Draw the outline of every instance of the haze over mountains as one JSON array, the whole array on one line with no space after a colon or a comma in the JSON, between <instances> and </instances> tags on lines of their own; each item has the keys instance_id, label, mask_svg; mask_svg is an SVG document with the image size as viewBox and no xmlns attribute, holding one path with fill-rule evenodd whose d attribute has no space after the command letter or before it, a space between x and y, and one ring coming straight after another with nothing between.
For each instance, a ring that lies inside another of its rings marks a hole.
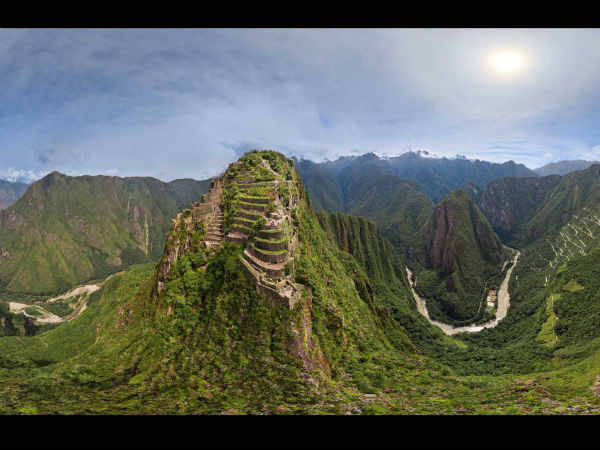
<instances>
[{"instance_id":1,"label":"haze over mountains","mask_svg":"<svg viewBox=\"0 0 600 450\"><path fill-rule=\"evenodd\" d=\"M0 210L6 208L11 205L19 199L27 189L28 185L24 183L14 182L7 181L0 179Z\"/></svg>"},{"instance_id":2,"label":"haze over mountains","mask_svg":"<svg viewBox=\"0 0 600 450\"><path fill-rule=\"evenodd\" d=\"M534 170L537 174L541 176L545 176L554 174L561 175L565 175L570 172L582 170L586 169L592 165L600 163L600 161L572 160L565 160L547 164L541 167Z\"/></svg>"}]
</instances>

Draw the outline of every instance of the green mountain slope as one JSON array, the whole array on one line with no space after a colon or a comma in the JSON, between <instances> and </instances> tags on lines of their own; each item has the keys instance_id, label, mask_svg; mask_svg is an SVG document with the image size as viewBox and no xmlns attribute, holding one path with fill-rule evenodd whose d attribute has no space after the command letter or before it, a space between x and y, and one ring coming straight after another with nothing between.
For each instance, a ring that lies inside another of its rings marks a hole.
<instances>
[{"instance_id":1,"label":"green mountain slope","mask_svg":"<svg viewBox=\"0 0 600 450\"><path fill-rule=\"evenodd\" d=\"M165 233L176 213L194 199L198 199L207 189L207 181L182 180L166 183L150 178L123 178L100 176L70 177L54 172L34 183L16 203L0 213L0 283L5 293L52 294L69 288L80 282L103 277L133 264L157 259L162 253Z\"/></svg>"},{"instance_id":2,"label":"green mountain slope","mask_svg":"<svg viewBox=\"0 0 600 450\"><path fill-rule=\"evenodd\" d=\"M299 162L299 172L317 209L321 208L327 211L337 211L365 217L379 225L382 232L403 255L407 253L416 233L425 222L433 208L433 202L411 182L400 178L392 173L386 162L371 154L355 158L339 159L336 164L320 165L305 161ZM343 161L344 165L338 167Z\"/></svg>"},{"instance_id":3,"label":"green mountain slope","mask_svg":"<svg viewBox=\"0 0 600 450\"><path fill-rule=\"evenodd\" d=\"M159 264L136 265L110 279L90 297L88 307L78 318L37 336L0 336L0 413L105 413L336 414L428 413L433 414L485 413L598 413L600 402L594 392L600 367L600 354L593 322L597 312L597 252L590 239L585 256L575 256L553 269L556 275L545 283L542 270L533 270L533 262L549 263L526 246L511 284L511 310L497 328L450 338L428 324L413 308L401 259L371 221L343 214L315 214L290 160L274 152L251 152L231 167L200 204L180 213L173 222ZM455 192L436 209L453 220L428 224L432 230L443 229L442 252L453 265L470 267L458 251L464 243L476 247L478 240L491 246L496 242L488 224L464 192ZM248 271L246 255L281 255L275 248L286 249L289 265L279 273L275 262L270 266L255 261L254 272ZM281 296L293 286L301 294L292 306L277 303L263 286L272 286ZM448 224L473 231L466 234L451 234ZM275 276L257 272L257 267L271 268ZM482 264L495 255L475 254ZM223 242L224 229L233 242ZM248 229L245 239L238 237L243 229ZM240 220L259 215L266 219Z\"/></svg>"},{"instance_id":4,"label":"green mountain slope","mask_svg":"<svg viewBox=\"0 0 600 450\"><path fill-rule=\"evenodd\" d=\"M454 323L466 322L480 319L483 312L482 304L487 292L500 272L507 255L500 240L492 229L487 220L464 190L456 190L436 207L421 232L420 241L415 247L415 257L412 264L419 264L426 269L419 272L417 288L429 302L428 307L431 316L443 322Z\"/></svg>"},{"instance_id":5,"label":"green mountain slope","mask_svg":"<svg viewBox=\"0 0 600 450\"><path fill-rule=\"evenodd\" d=\"M462 337L464 341L478 350L470 352L456 352L446 360L462 373L473 372L477 373L514 374L557 370L557 375L548 377L552 384L571 383L583 392L597 385L596 378L600 361L600 341L595 321L600 311L600 292L597 285L600 256L600 206L598 169L591 168L564 176L548 196L533 218L518 228L535 231L534 238L522 242L522 253L509 286L510 308L508 316L495 328ZM440 360L445 360L446 355L440 355ZM543 218L537 216L543 211Z\"/></svg>"},{"instance_id":6,"label":"green mountain slope","mask_svg":"<svg viewBox=\"0 0 600 450\"><path fill-rule=\"evenodd\" d=\"M21 197L28 187L28 185L24 183L16 182L11 182L4 180L0 180L0 210L8 207L18 200Z\"/></svg>"},{"instance_id":7,"label":"green mountain slope","mask_svg":"<svg viewBox=\"0 0 600 450\"><path fill-rule=\"evenodd\" d=\"M530 243L544 235L556 232L576 215L582 215L585 208L594 209L600 202L600 164L595 164L585 170L570 173L562 177L557 185L547 195L544 202L531 219L516 228L515 232L520 236L523 243Z\"/></svg>"},{"instance_id":8,"label":"green mountain slope","mask_svg":"<svg viewBox=\"0 0 600 450\"><path fill-rule=\"evenodd\" d=\"M524 236L514 236L515 228L524 223L534 216L537 210L543 205L548 193L560 183L561 177L557 175L551 175L542 177L508 177L497 179L489 183L477 197L475 201L494 229L504 241L522 240Z\"/></svg>"},{"instance_id":9,"label":"green mountain slope","mask_svg":"<svg viewBox=\"0 0 600 450\"><path fill-rule=\"evenodd\" d=\"M63 396L77 384L90 383L76 398L82 399L83 392L100 391L92 409L98 411L109 394L104 389L114 389L110 395L117 399L121 390L133 390L144 398L141 412L221 412L232 410L276 412L276 408L302 409L305 404L315 405L318 397L374 392L401 383L419 362L413 345L400 327L386 327L386 315L378 313L378 298L365 271L350 254L333 245L309 205L305 190L290 161L281 155L270 152L252 152L230 167L223 178L226 182L221 198L209 193L209 203L178 215L170 230L163 257L153 272L141 267L111 280L96 294L89 309L103 307L105 311L86 312L74 321L31 339L25 347L17 338L6 337L4 367L18 373L20 367L35 367L45 354L45 367L52 367L52 377L71 380L58 389L47 391L47 397L56 396L55 409L66 408ZM223 241L216 247L207 244L214 222L201 219L214 213L204 206L223 204L225 220L254 198L260 206L261 195L274 200L276 215L291 215L284 228L293 262L282 283L266 277L263 282L284 291L288 279L299 290L300 296L294 307L278 306L263 295L245 268L244 254L259 243L260 234L250 236L244 245ZM274 177L275 184L246 188L239 167L255 176ZM74 343L74 334L82 334L79 353L66 346L59 350L51 343L66 340ZM48 343L58 352L43 350L41 341ZM84 320L101 321L95 325L80 326ZM25 390L34 389L39 380L35 377ZM119 295L125 300L118 306L113 303ZM120 408L128 410L130 403L124 402ZM269 173L260 168L266 165Z\"/></svg>"}]
</instances>

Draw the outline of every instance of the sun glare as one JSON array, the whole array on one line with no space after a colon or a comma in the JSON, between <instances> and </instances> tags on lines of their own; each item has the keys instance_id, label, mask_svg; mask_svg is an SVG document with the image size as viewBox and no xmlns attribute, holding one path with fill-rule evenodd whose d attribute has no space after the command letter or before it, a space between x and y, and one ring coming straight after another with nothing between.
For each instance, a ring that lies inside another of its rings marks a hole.
<instances>
[{"instance_id":1,"label":"sun glare","mask_svg":"<svg viewBox=\"0 0 600 450\"><path fill-rule=\"evenodd\" d=\"M489 64L494 73L504 76L509 76L514 75L522 71L525 65L525 58L520 52L513 50L500 50L492 53L489 57Z\"/></svg>"}]
</instances>

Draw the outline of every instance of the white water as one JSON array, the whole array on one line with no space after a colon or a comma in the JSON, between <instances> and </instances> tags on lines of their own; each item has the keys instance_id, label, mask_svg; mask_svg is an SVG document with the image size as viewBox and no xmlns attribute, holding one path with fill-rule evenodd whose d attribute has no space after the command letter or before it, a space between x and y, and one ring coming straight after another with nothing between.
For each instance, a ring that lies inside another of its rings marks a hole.
<instances>
[{"instance_id":1,"label":"white water","mask_svg":"<svg viewBox=\"0 0 600 450\"><path fill-rule=\"evenodd\" d=\"M498 292L497 300L498 304L497 306L496 315L494 319L477 326L472 325L457 327L433 320L429 316L426 305L426 300L418 295L414 288L412 273L407 266L406 269L411 289L417 305L418 312L422 315L433 325L438 326L446 335L452 335L464 332L478 332L486 328L492 328L498 325L499 322L506 317L508 309L510 305L510 296L508 292L508 284L513 270L521 253L517 249L512 262L513 264L508 270Z\"/></svg>"}]
</instances>

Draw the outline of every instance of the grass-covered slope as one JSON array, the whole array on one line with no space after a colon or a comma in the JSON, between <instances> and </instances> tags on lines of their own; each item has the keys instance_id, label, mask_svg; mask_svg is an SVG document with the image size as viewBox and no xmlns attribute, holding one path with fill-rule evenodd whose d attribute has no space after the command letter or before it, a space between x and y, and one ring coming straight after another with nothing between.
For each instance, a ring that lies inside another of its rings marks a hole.
<instances>
[{"instance_id":1,"label":"grass-covered slope","mask_svg":"<svg viewBox=\"0 0 600 450\"><path fill-rule=\"evenodd\" d=\"M328 213L318 212L319 221L332 242L336 243L339 249L349 253L365 272L368 289L372 293L378 314L382 320L385 329L391 332L406 334L419 353L428 356L437 356L466 346L460 342L447 336L439 329L430 325L418 312L410 290L403 260L392 245L380 232L376 224L361 217L337 213Z\"/></svg>"},{"instance_id":2,"label":"grass-covered slope","mask_svg":"<svg viewBox=\"0 0 600 450\"><path fill-rule=\"evenodd\" d=\"M309 160L300 160L295 163L296 167L302 178L304 184L307 188L310 194L312 204L316 210L335 211L344 211L345 207L344 195L336 179L330 174L320 167L320 165Z\"/></svg>"},{"instance_id":3,"label":"grass-covered slope","mask_svg":"<svg viewBox=\"0 0 600 450\"><path fill-rule=\"evenodd\" d=\"M49 294L67 289L80 282L108 275L132 264L157 259L162 253L164 238L172 217L193 199L198 199L207 189L208 181L180 180L168 184L152 178L124 178L100 176L70 177L54 172L30 186L24 195L13 205L0 213L0 284L5 294L16 293Z\"/></svg>"},{"instance_id":4,"label":"grass-covered slope","mask_svg":"<svg viewBox=\"0 0 600 450\"><path fill-rule=\"evenodd\" d=\"M443 322L463 323L480 319L483 312L482 304L488 289L492 287L493 279L499 275L507 255L500 240L494 232L487 220L464 190L456 190L436 207L421 232L420 241L415 247L415 257L412 264L419 264L426 269L419 271L417 279L417 288L428 301L428 308L431 316Z\"/></svg>"}]
</instances>

